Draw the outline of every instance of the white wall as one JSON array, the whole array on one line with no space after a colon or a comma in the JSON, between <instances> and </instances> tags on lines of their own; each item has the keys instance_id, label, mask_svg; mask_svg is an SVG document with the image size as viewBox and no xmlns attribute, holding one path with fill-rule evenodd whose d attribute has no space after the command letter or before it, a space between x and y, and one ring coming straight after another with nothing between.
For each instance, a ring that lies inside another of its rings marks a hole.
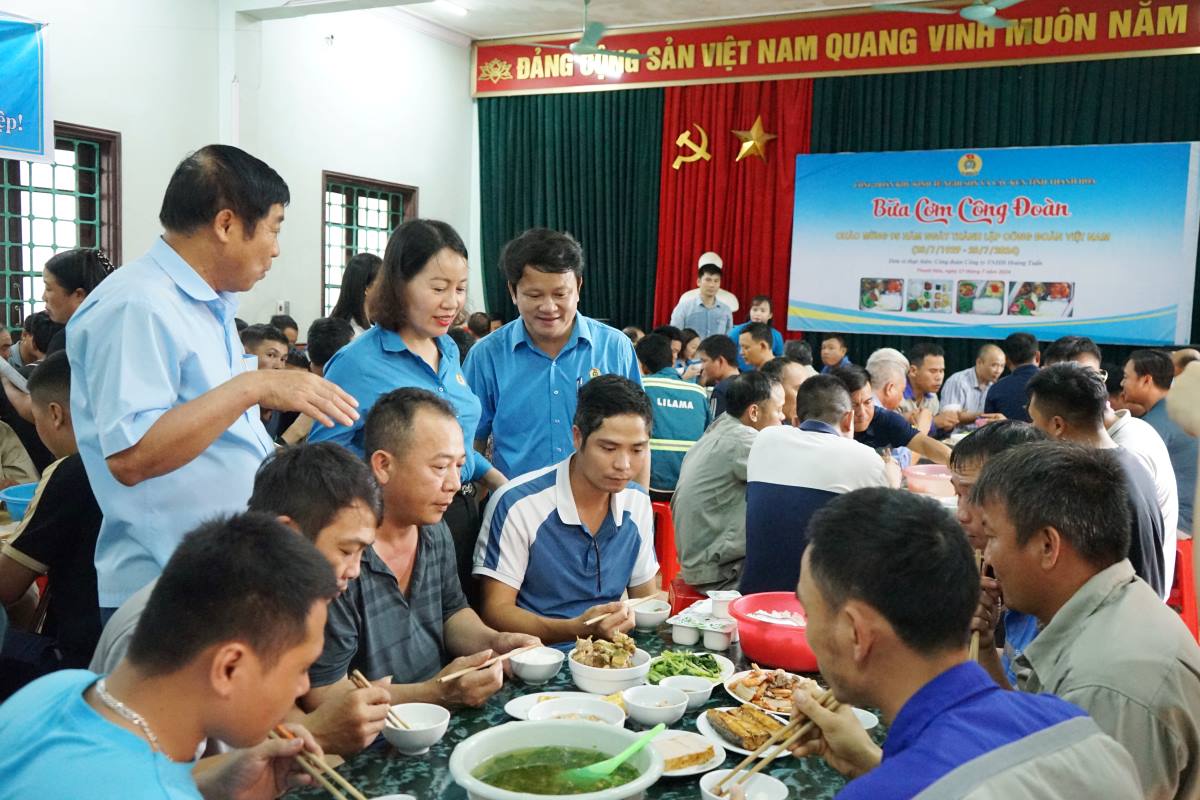
<instances>
[{"instance_id":1,"label":"white wall","mask_svg":"<svg viewBox=\"0 0 1200 800\"><path fill-rule=\"evenodd\" d=\"M56 120L119 131L122 137L122 247L125 260L140 256L160 232L157 216L165 186L176 164L185 153L217 139L217 107L214 80L217 69L217 13L215 1L193 0L0 0L0 9L49 23L46 30L48 93L52 112Z\"/></svg>"},{"instance_id":2,"label":"white wall","mask_svg":"<svg viewBox=\"0 0 1200 800\"><path fill-rule=\"evenodd\" d=\"M366 10L264 21L235 16L215 0L0 0L0 9L47 22L50 95L56 120L117 130L122 134L123 254L126 261L141 255L160 231L157 216L163 190L176 163L188 152L223 137L265 160L288 181L292 198L281 238L281 255L266 278L242 298L239 315L251 322L267 320L279 300L287 299L303 331L321 311L321 170L328 170L417 186L419 214L449 221L466 240L472 261L471 305L481 309L478 252L477 190L472 185L474 111L470 93L470 55L466 41L431 29L411 16L392 10ZM237 125L219 125L233 108L228 74L238 78Z\"/></svg>"},{"instance_id":3,"label":"white wall","mask_svg":"<svg viewBox=\"0 0 1200 800\"><path fill-rule=\"evenodd\" d=\"M287 299L302 329L320 313L322 169L418 187L418 214L447 221L464 237L473 258L476 252L471 215L471 158L473 105L469 90L469 48L436 39L411 28L405 16L390 10L348 12L260 22L257 46L239 36L237 68L241 101L239 145L270 163L289 183L292 195L281 241L282 254L266 278L242 299L241 317L264 322L279 300Z\"/></svg>"}]
</instances>

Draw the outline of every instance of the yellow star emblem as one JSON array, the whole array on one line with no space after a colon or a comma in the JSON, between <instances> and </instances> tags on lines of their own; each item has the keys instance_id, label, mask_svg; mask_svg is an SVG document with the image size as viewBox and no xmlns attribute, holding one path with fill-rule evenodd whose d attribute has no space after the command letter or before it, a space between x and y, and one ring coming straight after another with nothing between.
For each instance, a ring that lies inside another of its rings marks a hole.
<instances>
[{"instance_id":1,"label":"yellow star emblem","mask_svg":"<svg viewBox=\"0 0 1200 800\"><path fill-rule=\"evenodd\" d=\"M741 146L735 162L739 162L748 156L756 155L766 162L765 144L776 137L776 135L764 132L761 115L759 115L750 130L735 130L731 132L741 141Z\"/></svg>"}]
</instances>

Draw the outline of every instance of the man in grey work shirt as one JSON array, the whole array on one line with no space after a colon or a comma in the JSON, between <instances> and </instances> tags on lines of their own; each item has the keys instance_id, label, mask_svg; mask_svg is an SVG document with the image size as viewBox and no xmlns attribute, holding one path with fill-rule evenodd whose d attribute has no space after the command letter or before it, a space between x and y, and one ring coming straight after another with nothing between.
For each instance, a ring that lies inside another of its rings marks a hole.
<instances>
[{"instance_id":1,"label":"man in grey work shirt","mask_svg":"<svg viewBox=\"0 0 1200 800\"><path fill-rule=\"evenodd\" d=\"M783 422L784 390L778 380L773 381L761 372L745 373L733 380L726 395L726 412L716 419L689 451L682 462L676 489L671 501L678 557L684 582L700 590L736 588L740 580L746 549L746 504L747 460L758 430Z\"/></svg>"},{"instance_id":2,"label":"man in grey work shirt","mask_svg":"<svg viewBox=\"0 0 1200 800\"><path fill-rule=\"evenodd\" d=\"M437 677L461 669L481 666L490 656L539 642L535 637L518 633L501 633L487 626L467 604L458 575L453 541L442 517L461 485L460 470L466 458L462 432L452 407L440 397L424 389L402 388L381 396L371 410L364 426L364 450L380 486L385 508L375 543L363 554L361 575L330 605L323 653L309 671L312 688L301 700L301 706L310 709L352 687L349 674L358 669L371 681L388 683L392 703L423 702L452 706L481 705L503 685L501 664L469 673L456 680L439 684Z\"/></svg>"},{"instance_id":3,"label":"man in grey work shirt","mask_svg":"<svg viewBox=\"0 0 1200 800\"><path fill-rule=\"evenodd\" d=\"M1059 442L1039 442L1016 447L989 460L976 483L970 502L982 508L983 529L988 539L986 553L1000 587L987 586L973 628L994 625L1000 589L1009 608L1036 616L1042 629L1014 664L1020 691L1054 694L1081 707L1133 756L1146 799L1200 798L1200 649L1176 614L1134 572L1128 558L1130 529L1124 470L1112 452Z\"/></svg>"}]
</instances>

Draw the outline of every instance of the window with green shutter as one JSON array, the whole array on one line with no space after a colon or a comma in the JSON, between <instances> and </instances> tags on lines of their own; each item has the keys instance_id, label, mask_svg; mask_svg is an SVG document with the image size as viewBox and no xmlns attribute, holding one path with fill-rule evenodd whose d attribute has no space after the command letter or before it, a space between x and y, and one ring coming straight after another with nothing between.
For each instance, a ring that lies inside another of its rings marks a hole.
<instances>
[{"instance_id":1,"label":"window with green shutter","mask_svg":"<svg viewBox=\"0 0 1200 800\"><path fill-rule=\"evenodd\" d=\"M322 301L323 315L328 315L337 301L346 264L356 253L369 252L382 257L391 232L404 221L416 217L417 187L383 182L330 172L323 172Z\"/></svg>"},{"instance_id":2,"label":"window with green shutter","mask_svg":"<svg viewBox=\"0 0 1200 800\"><path fill-rule=\"evenodd\" d=\"M102 248L114 264L120 264L120 133L56 122L55 156L52 163L0 159L0 303L3 309L3 324L10 328L18 328L26 316L43 308L42 267L57 252L78 247Z\"/></svg>"}]
</instances>

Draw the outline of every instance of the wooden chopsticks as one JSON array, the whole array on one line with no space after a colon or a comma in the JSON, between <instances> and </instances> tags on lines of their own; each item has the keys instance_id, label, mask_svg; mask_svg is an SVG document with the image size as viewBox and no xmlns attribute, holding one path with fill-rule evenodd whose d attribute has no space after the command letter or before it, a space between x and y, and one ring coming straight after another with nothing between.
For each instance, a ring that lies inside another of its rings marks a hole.
<instances>
[{"instance_id":1,"label":"wooden chopsticks","mask_svg":"<svg viewBox=\"0 0 1200 800\"><path fill-rule=\"evenodd\" d=\"M302 750L297 758L302 768L327 790L337 800L367 800L364 795L320 757ZM281 725L277 725L268 735L273 739L292 739L297 737L292 732ZM345 795L339 790L339 786L345 791ZM332 781L326 775L332 777Z\"/></svg>"},{"instance_id":2,"label":"wooden chopsticks","mask_svg":"<svg viewBox=\"0 0 1200 800\"><path fill-rule=\"evenodd\" d=\"M751 777L767 767L774 759L794 745L814 728L815 724L811 719L802 723L798 720L791 721L773 733L763 745L747 756L719 781L713 788L713 793L719 795L724 793L722 789L736 774L740 777L733 785L742 785ZM816 699L819 704L831 711L836 711L840 705L834 697L831 689L827 689ZM757 758L760 762L743 774L738 774ZM773 746L772 752L766 753Z\"/></svg>"},{"instance_id":3,"label":"wooden chopsticks","mask_svg":"<svg viewBox=\"0 0 1200 800\"><path fill-rule=\"evenodd\" d=\"M980 632L977 630L972 632L969 647L969 658L974 661L978 661L979 655ZM982 576L983 564L984 557L983 552L975 549L974 553L977 568Z\"/></svg>"},{"instance_id":4,"label":"wooden chopsticks","mask_svg":"<svg viewBox=\"0 0 1200 800\"><path fill-rule=\"evenodd\" d=\"M445 683L458 678L471 672L489 667L497 663L503 662L514 656L531 650L540 648L543 645L531 645L516 649L504 654L492 657L480 665L459 670L444 676L438 679L439 683Z\"/></svg>"},{"instance_id":5,"label":"wooden chopsticks","mask_svg":"<svg viewBox=\"0 0 1200 800\"><path fill-rule=\"evenodd\" d=\"M360 689L368 688L372 686L370 682L360 671L356 669L349 676L353 683ZM394 727L407 730L411 728L390 708L390 704L387 714L387 722Z\"/></svg>"},{"instance_id":6,"label":"wooden chopsticks","mask_svg":"<svg viewBox=\"0 0 1200 800\"><path fill-rule=\"evenodd\" d=\"M625 603L625 607L628 609L635 607L640 604L656 598L655 594L641 598L630 600ZM605 619L617 612L610 612L593 617L585 621L584 625L592 625Z\"/></svg>"}]
</instances>

